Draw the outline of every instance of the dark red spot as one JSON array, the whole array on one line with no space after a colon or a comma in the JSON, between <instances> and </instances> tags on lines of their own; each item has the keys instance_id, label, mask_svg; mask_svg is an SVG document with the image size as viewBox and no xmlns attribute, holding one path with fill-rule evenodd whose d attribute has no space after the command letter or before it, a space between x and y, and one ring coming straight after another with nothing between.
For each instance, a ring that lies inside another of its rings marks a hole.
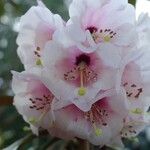
<instances>
[{"instance_id":1,"label":"dark red spot","mask_svg":"<svg viewBox=\"0 0 150 150\"><path fill-rule=\"evenodd\" d=\"M91 34L95 32L97 32L98 29L95 27L89 27L85 30L89 30Z\"/></svg>"},{"instance_id":2,"label":"dark red spot","mask_svg":"<svg viewBox=\"0 0 150 150\"><path fill-rule=\"evenodd\" d=\"M77 65L77 67L80 63L84 62L85 64L89 66L90 64L91 59L90 58L89 56L85 54L82 54L78 56L77 55L75 65Z\"/></svg>"}]
</instances>

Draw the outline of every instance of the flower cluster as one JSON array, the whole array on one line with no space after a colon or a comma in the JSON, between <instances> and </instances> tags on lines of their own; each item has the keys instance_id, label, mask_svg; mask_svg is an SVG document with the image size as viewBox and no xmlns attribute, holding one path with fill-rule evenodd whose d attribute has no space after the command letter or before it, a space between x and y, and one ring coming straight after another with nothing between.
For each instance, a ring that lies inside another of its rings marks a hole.
<instances>
[{"instance_id":1,"label":"flower cluster","mask_svg":"<svg viewBox=\"0 0 150 150\"><path fill-rule=\"evenodd\" d=\"M20 73L12 71L13 75L12 87L15 94L14 103L18 111L29 124L33 132L37 135L39 130L46 129L51 135L66 139L71 139L75 137L87 140L94 145L123 146L121 139L126 138L134 137L140 133L149 123L150 119L149 111L150 102L149 98L150 94L150 47L149 43L150 23L150 19L147 14L141 14L137 22L135 15L135 8L125 0L73 0L69 7L69 13L70 19L66 22L58 15L50 12L40 0L37 6L33 6L25 15L21 17L20 24L20 31L17 40L18 48L17 52L26 70Z\"/></svg>"}]
</instances>

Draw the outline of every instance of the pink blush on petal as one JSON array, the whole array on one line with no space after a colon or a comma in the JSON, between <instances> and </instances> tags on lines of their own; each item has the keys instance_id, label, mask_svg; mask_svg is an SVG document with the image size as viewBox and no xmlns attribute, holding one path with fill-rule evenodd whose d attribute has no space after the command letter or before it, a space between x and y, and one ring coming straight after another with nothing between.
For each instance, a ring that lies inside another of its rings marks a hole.
<instances>
[{"instance_id":1,"label":"pink blush on petal","mask_svg":"<svg viewBox=\"0 0 150 150\"><path fill-rule=\"evenodd\" d=\"M83 118L83 113L79 108L74 105L70 105L66 107L65 107L62 109L60 110L71 116L71 120L76 121L74 122L78 121L79 118Z\"/></svg>"},{"instance_id":2,"label":"pink blush on petal","mask_svg":"<svg viewBox=\"0 0 150 150\"><path fill-rule=\"evenodd\" d=\"M93 18L94 11L89 8L86 12L82 20L82 25L84 30L88 27L94 25L95 27L95 24L91 23L91 18Z\"/></svg>"},{"instance_id":3,"label":"pink blush on petal","mask_svg":"<svg viewBox=\"0 0 150 150\"><path fill-rule=\"evenodd\" d=\"M109 105L108 101L110 100L106 98L104 98L102 99L97 102L92 106L90 111L86 112L81 111L79 108L74 105L71 105L63 108L63 110L66 114L71 115L73 121L77 122L77 121L82 119L87 120L89 124L93 124L93 120L95 123L102 124L102 126L105 122L109 121L108 120L111 116L109 115L113 115L113 111ZM93 118L93 119L90 117L92 114Z\"/></svg>"},{"instance_id":4,"label":"pink blush on petal","mask_svg":"<svg viewBox=\"0 0 150 150\"><path fill-rule=\"evenodd\" d=\"M139 66L137 65L133 62L132 62L126 66L125 69L124 73L123 74L123 80L122 78L123 82L132 82L139 83L140 79L141 79L140 70Z\"/></svg>"},{"instance_id":5,"label":"pink blush on petal","mask_svg":"<svg viewBox=\"0 0 150 150\"><path fill-rule=\"evenodd\" d=\"M36 30L35 44L37 47L44 48L45 43L50 40L52 40L52 37L55 30L54 28L45 23L45 25L43 22L39 24Z\"/></svg>"},{"instance_id":6,"label":"pink blush on petal","mask_svg":"<svg viewBox=\"0 0 150 150\"><path fill-rule=\"evenodd\" d=\"M30 91L26 94L29 94L30 97L29 100L31 102L30 107L31 110L35 110L35 109L39 111L48 111L50 109L51 105L51 103L54 97L52 93L39 81L37 80L32 81L34 80L31 81L33 82L28 81L28 89Z\"/></svg>"},{"instance_id":7,"label":"pink blush on petal","mask_svg":"<svg viewBox=\"0 0 150 150\"><path fill-rule=\"evenodd\" d=\"M51 92L40 82L35 80L34 82L33 79L31 83L30 81L28 84L28 92L29 90L32 95L41 96L41 94L46 94Z\"/></svg>"},{"instance_id":8,"label":"pink blush on petal","mask_svg":"<svg viewBox=\"0 0 150 150\"><path fill-rule=\"evenodd\" d=\"M82 52L78 49L76 48L71 48L68 54L58 62L55 64L55 68L59 71L57 71L57 76L63 80L67 81L69 83L79 87L80 85L80 71L78 70L80 66L81 63L83 63L85 64L85 68L84 72L85 76L87 82L84 83L85 86L88 86L94 82L94 78L97 76L99 78L103 69L103 65L100 57L98 57L96 52L88 54Z\"/></svg>"},{"instance_id":9,"label":"pink blush on petal","mask_svg":"<svg viewBox=\"0 0 150 150\"><path fill-rule=\"evenodd\" d=\"M139 66L138 66L133 62L129 64L128 64L125 69L124 74L123 72L122 84L126 92L127 97L133 99L138 99L140 97L144 90L142 83L142 79L141 77L140 70Z\"/></svg>"}]
</instances>

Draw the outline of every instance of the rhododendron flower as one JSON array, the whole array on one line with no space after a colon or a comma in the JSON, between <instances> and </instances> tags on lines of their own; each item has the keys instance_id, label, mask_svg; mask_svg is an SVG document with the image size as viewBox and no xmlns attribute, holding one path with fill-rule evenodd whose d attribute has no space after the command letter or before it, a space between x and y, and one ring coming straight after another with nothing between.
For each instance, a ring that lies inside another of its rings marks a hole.
<instances>
[{"instance_id":1,"label":"rhododendron flower","mask_svg":"<svg viewBox=\"0 0 150 150\"><path fill-rule=\"evenodd\" d=\"M15 93L14 104L19 112L19 113L23 115L25 120L30 124L33 130L37 133L37 129L43 128L49 131L53 135L63 138L71 138L76 137L86 139L92 143L96 145L102 145L107 144L112 136L117 134L123 127L123 119L126 115L126 110L123 99L122 95L114 95L110 97L105 97L101 99L94 103L89 111L85 112L81 110L77 107L75 105L71 104L62 108L55 107L58 105L54 105L60 101L55 99L53 94L49 91L39 79L38 77L30 73L24 72L20 74L16 72L13 72L13 81L12 86ZM62 134L65 133L65 135ZM117 126L116 124L117 121Z\"/></svg>"},{"instance_id":2,"label":"rhododendron flower","mask_svg":"<svg viewBox=\"0 0 150 150\"><path fill-rule=\"evenodd\" d=\"M92 53L84 53L79 49L77 47L63 48L63 45L56 42L48 42L45 47L42 59L43 63L43 75L42 80L45 84L54 94L58 99L65 101L70 101L84 111L88 111L93 103L95 102L95 98L100 91L104 91L109 90L115 86L116 77L117 71L117 67L121 61L120 52L121 50L109 44L105 45L99 50ZM110 50L113 48L113 51Z\"/></svg>"},{"instance_id":3,"label":"rhododendron flower","mask_svg":"<svg viewBox=\"0 0 150 150\"><path fill-rule=\"evenodd\" d=\"M25 72L21 73L13 72L13 78L12 87L15 94L14 100L14 104L19 112L21 114L22 114L25 120L26 121L31 124L31 125L34 130L33 125L38 128L39 127L47 128L51 125L52 125L55 118L54 118L52 105L54 100L54 96L42 83L37 76Z\"/></svg>"},{"instance_id":4,"label":"rhododendron flower","mask_svg":"<svg viewBox=\"0 0 150 150\"><path fill-rule=\"evenodd\" d=\"M128 110L128 114L124 119L124 126L120 132L120 134L116 138L120 143L117 144L124 146L121 144L121 137L128 138L132 138L138 135L145 127L149 125L150 121L149 109L150 105L149 97L150 95L149 93L150 89L150 83L149 72L150 62L149 64L150 52L149 45L143 45L144 46L137 50L135 50L132 54L125 58L129 58L124 60L121 68L123 69L121 81L120 86L121 84L120 90L122 90L123 89L126 96L126 107ZM118 142L114 141L112 145ZM135 57L136 55L140 57Z\"/></svg>"},{"instance_id":5,"label":"rhododendron flower","mask_svg":"<svg viewBox=\"0 0 150 150\"><path fill-rule=\"evenodd\" d=\"M146 43L146 40L144 43L139 46L135 47L135 51L132 51L128 57L125 57L120 66L121 69L119 70L121 74L117 77L121 77L120 82L121 88L119 88L119 89L123 88L126 94L128 106L131 111L136 113L136 110L138 110L137 112L138 114L140 110L141 112L141 113L146 110L147 111L150 105L148 98L150 96L149 92L150 88L150 81L149 74L150 62L149 64L150 52L149 43ZM119 78L116 79L119 80Z\"/></svg>"},{"instance_id":6,"label":"rhododendron flower","mask_svg":"<svg viewBox=\"0 0 150 150\"><path fill-rule=\"evenodd\" d=\"M55 14L57 15L52 14L40 0L38 6L34 6L30 8L30 9L25 15L21 17L20 24L20 29L19 34L17 39L17 43L19 47L17 51L20 58L26 69L35 66L40 66L42 65L41 58L41 54L45 45L46 42L49 41L53 40L53 35L56 29L61 28L64 24L64 22L59 15Z\"/></svg>"},{"instance_id":7,"label":"rhododendron flower","mask_svg":"<svg viewBox=\"0 0 150 150\"><path fill-rule=\"evenodd\" d=\"M145 106L149 107L148 103L149 104L147 97L149 96L150 82L150 81L146 80L146 74L145 76L143 72L142 74L142 70L140 71L141 68L137 64L136 61L133 64L133 62L132 62L127 65L123 74L122 83L122 87L123 85L124 89L126 92L127 100L128 98L130 105L128 106L132 107L129 109L134 109L138 108L144 109Z\"/></svg>"},{"instance_id":8,"label":"rhododendron flower","mask_svg":"<svg viewBox=\"0 0 150 150\"><path fill-rule=\"evenodd\" d=\"M147 120L145 120L143 117L136 119L138 120L133 119L130 115L125 118L124 119L123 127L120 131L119 133L118 131L118 135L117 135L111 139L111 143L110 141L109 146L116 147L124 147L124 145L122 141L122 138L126 138L133 139L143 130L149 125L149 122L150 120L145 119Z\"/></svg>"},{"instance_id":9,"label":"rhododendron flower","mask_svg":"<svg viewBox=\"0 0 150 150\"><path fill-rule=\"evenodd\" d=\"M80 137L78 138L86 139L95 145L102 145L100 146L107 145L110 141L111 137L117 135L120 130L122 129L123 125L123 119L126 115L126 110L123 99L122 95L114 95L110 97L105 97L101 99L100 99L95 103L94 103L89 111L85 112L81 111L79 108L74 105L70 105L63 108L62 109L55 112L56 120L61 127L62 123L62 119L60 118L64 118L63 121L65 127L64 129L67 133L69 132L73 133L75 137Z\"/></svg>"},{"instance_id":10,"label":"rhododendron flower","mask_svg":"<svg viewBox=\"0 0 150 150\"><path fill-rule=\"evenodd\" d=\"M54 96L46 87L41 81L40 78L35 75L34 75L29 72L21 72L23 73L11 72L13 73L13 77L12 88L15 94L14 100L14 104L20 114L23 115L24 120L29 123L31 128L33 132L34 133L38 135L39 134L39 130L44 129L48 129L52 128L52 131L53 135L58 136L56 137L71 139L73 135L71 135L68 131L68 134L64 133L64 129L59 126L57 128L56 119L54 113L54 104L59 100L56 100Z\"/></svg>"},{"instance_id":11,"label":"rhododendron flower","mask_svg":"<svg viewBox=\"0 0 150 150\"><path fill-rule=\"evenodd\" d=\"M149 98L150 84L150 47L149 43L150 19L146 14L141 15L138 21L135 20L135 12L134 7L127 3L127 0L94 0L73 0L69 8L70 19L65 23L59 15L52 14L41 1L38 1L38 5L31 8L21 19L21 26L17 42L19 46L18 53L24 66L26 71L21 73L13 72L13 78L12 87L15 94L14 100L14 104L19 112L30 125L33 132L37 135L39 130L44 129L48 131L51 135L67 139L72 139L75 137L86 140L95 145L99 145L118 146L123 147L122 138L129 138L134 137L140 133L150 122L149 108L150 104Z\"/></svg>"},{"instance_id":12,"label":"rhododendron flower","mask_svg":"<svg viewBox=\"0 0 150 150\"><path fill-rule=\"evenodd\" d=\"M73 0L73 1L70 6L69 11L70 17L71 17L67 24L67 25L64 29L60 30L57 31L55 35L60 41L66 45L71 45L75 43L76 43L78 47L82 48L82 51L87 51L85 52L94 51L97 47L101 46L101 43L112 43L115 45L128 47L129 46L134 45L136 38L136 34L135 29L133 25L135 24L135 11L133 6L129 4L128 4L126 0L116 1L112 0L104 1L97 0L93 2L94 1L88 0ZM60 34L65 37L67 38L62 40L61 41L61 36L59 36Z\"/></svg>"}]
</instances>

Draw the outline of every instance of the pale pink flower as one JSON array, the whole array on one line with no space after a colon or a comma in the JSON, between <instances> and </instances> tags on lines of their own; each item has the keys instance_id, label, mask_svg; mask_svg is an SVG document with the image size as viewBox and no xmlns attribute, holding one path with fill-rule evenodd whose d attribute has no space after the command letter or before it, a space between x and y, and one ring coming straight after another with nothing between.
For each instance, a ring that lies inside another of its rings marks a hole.
<instances>
[{"instance_id":1,"label":"pale pink flower","mask_svg":"<svg viewBox=\"0 0 150 150\"><path fill-rule=\"evenodd\" d=\"M131 52L122 62L121 65L122 66L120 70L122 75L118 76L122 78L121 79L119 90L117 89L118 93L123 90L126 98L125 99L126 107L128 111L128 115L124 118L124 126L116 138L112 140L112 143L110 144L115 146L118 145L123 146L121 139L122 137L127 138L132 138L136 136L149 125L150 121L149 109L150 105L149 96L150 98L149 90L150 92L150 84L149 71L150 65L149 61L150 57L150 51L148 43L145 45L141 44L143 45L139 49L135 48L136 50ZM118 144L117 140L118 141L120 142Z\"/></svg>"},{"instance_id":2,"label":"pale pink flower","mask_svg":"<svg viewBox=\"0 0 150 150\"><path fill-rule=\"evenodd\" d=\"M112 137L112 136L116 136L123 126L123 119L126 115L126 109L124 103L124 97L121 96L123 95L115 95L114 93L114 95L100 99L95 103L94 103L89 111L85 112L84 112L74 105L69 105L57 111L55 111L56 124L60 124L66 133L71 133L76 137L87 140L91 143L95 145L102 145L100 146L107 145ZM50 134L52 131L51 129Z\"/></svg>"},{"instance_id":3,"label":"pale pink flower","mask_svg":"<svg viewBox=\"0 0 150 150\"><path fill-rule=\"evenodd\" d=\"M56 29L58 28L62 28L62 27L64 24L64 22L59 15L55 14L57 15L52 14L41 1L38 1L38 5L30 8L25 15L22 16L20 22L20 29L19 34L17 39L18 49L17 51L20 58L26 69L27 69L34 66L40 66L42 65L41 58L41 54L46 42L49 41L53 40L53 35Z\"/></svg>"},{"instance_id":4,"label":"pale pink flower","mask_svg":"<svg viewBox=\"0 0 150 150\"><path fill-rule=\"evenodd\" d=\"M143 119L135 120L131 118L127 117L129 118L125 118L124 121L124 126L121 131L120 133L121 137L126 138L131 138L135 137L142 131L149 125L148 122L144 121Z\"/></svg>"},{"instance_id":5,"label":"pale pink flower","mask_svg":"<svg viewBox=\"0 0 150 150\"><path fill-rule=\"evenodd\" d=\"M44 68L42 72L43 74L42 80L45 84L54 94L59 100L65 101L69 101L73 103L81 109L85 111L88 111L93 103L96 101L95 98L97 94L101 91L105 91L114 88L116 80L117 68L120 65L121 59L120 49L116 47L109 44L105 44L98 52L98 50L92 53L84 53L78 48L76 46L68 48L64 48L60 43L54 42L48 42L45 47L42 59ZM113 47L113 51L111 50Z\"/></svg>"},{"instance_id":6,"label":"pale pink flower","mask_svg":"<svg viewBox=\"0 0 150 150\"><path fill-rule=\"evenodd\" d=\"M143 109L147 106L148 108L150 105L150 101L149 103L147 97L150 96L148 91L150 90L150 81L145 81L146 79L146 75L143 73L142 72L141 67L136 64L136 60L135 62L132 62L127 65L123 74L122 82L122 86L123 86L125 91L126 91L127 98L129 101L130 105L129 105L132 109L138 107L139 109L139 107Z\"/></svg>"},{"instance_id":7,"label":"pale pink flower","mask_svg":"<svg viewBox=\"0 0 150 150\"><path fill-rule=\"evenodd\" d=\"M150 65L149 61L150 57L150 49L148 43L145 45L137 46L133 52L132 50L130 54L123 59L120 65L119 73L117 80L117 91L118 91L123 88L125 92L128 105L129 109L133 111L137 109L139 110L140 108L141 112L142 112L146 110L147 111L150 105L150 101L148 99L150 95L149 93L150 87L150 82L149 73ZM118 86L120 85L121 87Z\"/></svg>"},{"instance_id":8,"label":"pale pink flower","mask_svg":"<svg viewBox=\"0 0 150 150\"><path fill-rule=\"evenodd\" d=\"M116 138L113 138L111 144L115 146L118 145L123 146L121 139L122 137L125 138L134 138L150 124L150 118L149 111L150 103L149 99L150 95L149 93L150 89L150 82L149 73L150 65L149 61L150 57L149 34L150 29L149 25L150 23L150 19L146 14L142 14L137 22L137 23L136 27L135 27L138 34L138 42L134 48L133 47L134 50L129 53L125 56L120 65L120 70L118 71L122 74L120 74L117 79L120 83L121 87L117 86L117 90L121 90L123 89L126 96L125 100L127 109L128 109L128 114L124 119L124 126Z\"/></svg>"},{"instance_id":9,"label":"pale pink flower","mask_svg":"<svg viewBox=\"0 0 150 150\"><path fill-rule=\"evenodd\" d=\"M126 109L124 106L124 101L122 95L116 95L113 91L113 95L109 97L105 97L101 99L94 103L89 111L85 112L81 110L73 104L70 104L66 106L62 104L60 108L56 103L62 103L62 101L55 99L54 95L49 91L36 75L34 75L28 72L16 73L18 72L13 72L13 79L12 86L14 93L15 91L14 104L18 111L24 117L25 121L29 123L32 130L37 135L39 130L44 129L48 130L51 135L65 139L71 139L74 137L76 137L87 140L95 145L100 145L102 146L107 144L112 136L117 134L123 127L123 119L126 115ZM99 94L97 98L99 98ZM117 126L116 124L117 121Z\"/></svg>"},{"instance_id":10,"label":"pale pink flower","mask_svg":"<svg viewBox=\"0 0 150 150\"><path fill-rule=\"evenodd\" d=\"M94 145L123 146L121 138L135 137L149 124L150 118L148 111L150 104L149 98L150 84L150 65L149 61L150 57L149 38L150 26L150 18L146 15L141 15L137 23L135 21L135 9L125 0L94 0L73 0L69 9L70 20L66 24L59 15L52 14L40 0L38 0L38 5L31 8L21 19L21 26L17 42L19 46L18 50L18 54L27 71L21 73L13 72L13 78L12 87L15 94L14 103L18 111L23 117L25 121L29 123L32 130L36 135L40 129L46 129L52 135L62 138L71 139L75 137L87 140Z\"/></svg>"},{"instance_id":11,"label":"pale pink flower","mask_svg":"<svg viewBox=\"0 0 150 150\"><path fill-rule=\"evenodd\" d=\"M53 123L55 118L54 117L53 111L52 104L54 100L54 96L42 83L38 77L32 74L25 72L21 73L13 72L13 75L12 88L15 94L14 100L14 104L16 107L19 113L24 116L25 121L26 121L31 124L31 126L36 132L37 135L37 131L35 129L40 127L45 128L46 128L50 127Z\"/></svg>"},{"instance_id":12,"label":"pale pink flower","mask_svg":"<svg viewBox=\"0 0 150 150\"><path fill-rule=\"evenodd\" d=\"M130 115L125 118L124 119L123 127L120 131L119 133L118 131L118 135L113 136L110 143L108 145L115 148L115 147L118 148L116 147L122 148L120 147L124 148L124 143L123 145L122 138L125 138L132 139L136 138L136 136L148 126L149 126L149 122L150 120L145 119L142 117L137 120L133 119Z\"/></svg>"},{"instance_id":13,"label":"pale pink flower","mask_svg":"<svg viewBox=\"0 0 150 150\"><path fill-rule=\"evenodd\" d=\"M61 41L65 46L69 45L70 46L76 43L78 47L79 47L85 52L89 52L94 51L97 47L101 46L101 43L111 43L118 46L123 46L128 47L132 45L133 46L136 40L136 34L134 26L135 24L135 11L133 6L129 4L128 4L126 0L117 1L112 0L104 1L97 0L93 2L94 1L88 0L74 0L71 4L69 9L70 19L67 23L67 26L63 29L57 31L55 35L59 41ZM64 37L62 42L61 37L61 36L58 35L62 35Z\"/></svg>"}]
</instances>

